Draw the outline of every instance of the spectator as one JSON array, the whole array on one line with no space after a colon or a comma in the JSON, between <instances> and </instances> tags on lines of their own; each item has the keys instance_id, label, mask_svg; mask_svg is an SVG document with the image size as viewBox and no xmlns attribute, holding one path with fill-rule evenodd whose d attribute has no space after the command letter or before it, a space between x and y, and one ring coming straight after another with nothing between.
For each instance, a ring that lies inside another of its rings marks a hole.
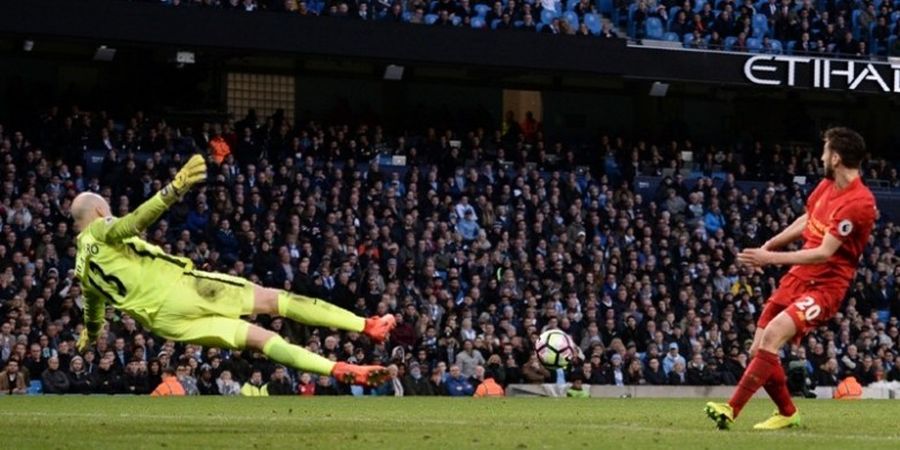
<instances>
[{"instance_id":1,"label":"spectator","mask_svg":"<svg viewBox=\"0 0 900 450\"><path fill-rule=\"evenodd\" d=\"M192 370L188 362L182 362L177 365L176 372L178 380L183 386L186 395L199 395L200 393L197 385L197 381L191 374Z\"/></svg>"},{"instance_id":2,"label":"spectator","mask_svg":"<svg viewBox=\"0 0 900 450\"><path fill-rule=\"evenodd\" d=\"M677 386L678 385L685 385L690 383L686 376L684 363L680 361L675 363L672 369L668 375L668 384Z\"/></svg>"},{"instance_id":3,"label":"spectator","mask_svg":"<svg viewBox=\"0 0 900 450\"><path fill-rule=\"evenodd\" d=\"M200 368L200 374L197 380L197 387L200 395L221 395L216 381L213 377L213 372L212 367L208 364L203 364Z\"/></svg>"},{"instance_id":4,"label":"spectator","mask_svg":"<svg viewBox=\"0 0 900 450\"><path fill-rule=\"evenodd\" d=\"M527 363L522 367L522 375L525 383L532 384L543 383L550 377L551 373L538 361L536 356L531 355Z\"/></svg>"},{"instance_id":5,"label":"spectator","mask_svg":"<svg viewBox=\"0 0 900 450\"><path fill-rule=\"evenodd\" d=\"M677 343L673 342L669 344L669 351L663 360L663 371L667 376L673 369L676 364L680 363L683 369L686 363L684 358L679 354L679 347Z\"/></svg>"},{"instance_id":6,"label":"spectator","mask_svg":"<svg viewBox=\"0 0 900 450\"><path fill-rule=\"evenodd\" d=\"M475 372L475 368L485 364L485 360L479 351L475 350L472 340L466 340L463 344L463 350L457 354L455 359L460 369L463 377L470 378Z\"/></svg>"},{"instance_id":7,"label":"spectator","mask_svg":"<svg viewBox=\"0 0 900 450\"><path fill-rule=\"evenodd\" d=\"M232 396L241 394L241 388L238 382L233 380L231 372L228 370L223 370L216 380L216 383L219 393L224 396Z\"/></svg>"},{"instance_id":8,"label":"spectator","mask_svg":"<svg viewBox=\"0 0 900 450\"><path fill-rule=\"evenodd\" d=\"M669 381L657 358L653 358L648 361L647 367L644 373L644 378L647 382L647 384L654 385L665 385Z\"/></svg>"},{"instance_id":9,"label":"spectator","mask_svg":"<svg viewBox=\"0 0 900 450\"><path fill-rule=\"evenodd\" d=\"M182 396L186 395L182 384L178 381L175 370L168 368L164 368L162 376L162 381L159 386L156 387L151 394L151 396Z\"/></svg>"},{"instance_id":10,"label":"spectator","mask_svg":"<svg viewBox=\"0 0 900 450\"><path fill-rule=\"evenodd\" d=\"M402 391L404 396L424 396L435 395L429 380L424 377L421 370L421 366L417 362L413 361L408 368L408 372L402 380Z\"/></svg>"},{"instance_id":11,"label":"spectator","mask_svg":"<svg viewBox=\"0 0 900 450\"><path fill-rule=\"evenodd\" d=\"M566 396L572 398L586 398L590 397L589 392L584 388L583 384L583 380L580 378L575 378L570 386L566 392Z\"/></svg>"},{"instance_id":12,"label":"spectator","mask_svg":"<svg viewBox=\"0 0 900 450\"><path fill-rule=\"evenodd\" d=\"M327 376L318 376L317 383L315 391L315 396L331 396L338 395L338 392L334 385L332 378Z\"/></svg>"},{"instance_id":13,"label":"spectator","mask_svg":"<svg viewBox=\"0 0 900 450\"><path fill-rule=\"evenodd\" d=\"M315 394L316 385L310 373L305 372L300 375L298 385L298 394L302 396L314 396Z\"/></svg>"},{"instance_id":14,"label":"spectator","mask_svg":"<svg viewBox=\"0 0 900 450\"><path fill-rule=\"evenodd\" d=\"M266 386L267 393L270 395L291 395L294 393L291 381L284 366L278 365Z\"/></svg>"},{"instance_id":15,"label":"spectator","mask_svg":"<svg viewBox=\"0 0 900 450\"><path fill-rule=\"evenodd\" d=\"M68 377L64 372L60 370L60 364L58 356L51 356L47 362L47 368L41 376L42 386L43 393L50 394L65 394L69 392L70 385Z\"/></svg>"},{"instance_id":16,"label":"spectator","mask_svg":"<svg viewBox=\"0 0 900 450\"><path fill-rule=\"evenodd\" d=\"M243 396L268 396L267 387L263 382L262 374L260 370L253 370L249 379L241 388L240 393Z\"/></svg>"},{"instance_id":17,"label":"spectator","mask_svg":"<svg viewBox=\"0 0 900 450\"><path fill-rule=\"evenodd\" d=\"M5 369L0 374L0 395L26 394L27 389L27 377L24 372L19 369L19 363L17 359L10 358L7 362Z\"/></svg>"},{"instance_id":18,"label":"spectator","mask_svg":"<svg viewBox=\"0 0 900 450\"><path fill-rule=\"evenodd\" d=\"M90 374L85 369L84 359L80 356L75 355L70 362L70 369L68 373L69 383L69 393L80 394L87 394L93 392L93 380Z\"/></svg>"},{"instance_id":19,"label":"spectator","mask_svg":"<svg viewBox=\"0 0 900 450\"><path fill-rule=\"evenodd\" d=\"M113 367L113 356L105 356L100 359L97 370L94 375L93 385L96 393L109 394L120 394L125 392L125 386L122 377L117 368Z\"/></svg>"},{"instance_id":20,"label":"spectator","mask_svg":"<svg viewBox=\"0 0 900 450\"><path fill-rule=\"evenodd\" d=\"M466 396L472 396L474 392L474 388L469 380L462 372L458 365L452 365L450 368L450 375L447 379L445 388L448 395L453 397Z\"/></svg>"},{"instance_id":21,"label":"spectator","mask_svg":"<svg viewBox=\"0 0 900 450\"><path fill-rule=\"evenodd\" d=\"M396 364L392 364L387 367L389 378L380 386L374 390L373 395L403 397L405 394L403 383L399 375L399 368Z\"/></svg>"},{"instance_id":22,"label":"spectator","mask_svg":"<svg viewBox=\"0 0 900 450\"><path fill-rule=\"evenodd\" d=\"M487 370L483 376L484 378L482 382L476 389L474 395L476 397L503 397L505 394L503 387L496 382L493 371Z\"/></svg>"}]
</instances>

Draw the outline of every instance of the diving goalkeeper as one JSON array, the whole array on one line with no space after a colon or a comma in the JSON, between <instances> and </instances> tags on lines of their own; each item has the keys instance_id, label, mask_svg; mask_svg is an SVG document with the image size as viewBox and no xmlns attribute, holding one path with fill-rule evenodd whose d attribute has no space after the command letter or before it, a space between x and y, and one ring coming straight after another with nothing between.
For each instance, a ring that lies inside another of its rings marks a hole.
<instances>
[{"instance_id":1,"label":"diving goalkeeper","mask_svg":"<svg viewBox=\"0 0 900 450\"><path fill-rule=\"evenodd\" d=\"M285 316L303 324L362 332L375 341L383 341L396 323L392 315L366 319L323 301L256 285L242 278L197 270L189 259L166 254L162 249L141 239L139 235L192 187L206 179L206 165L202 156L194 155L176 175L173 181L131 213L121 218L114 217L106 200L95 193L81 193L73 200L71 211L78 234L75 273L82 286L86 301L84 307L85 327L76 346L82 352L99 337L104 323L105 307L107 303L128 314L156 334L168 339L208 346L259 350L276 362L301 370L331 376L345 383L378 385L386 378L387 372L382 366L362 366L332 361L287 342L277 334L240 319L241 316L255 313Z\"/></svg>"}]
</instances>

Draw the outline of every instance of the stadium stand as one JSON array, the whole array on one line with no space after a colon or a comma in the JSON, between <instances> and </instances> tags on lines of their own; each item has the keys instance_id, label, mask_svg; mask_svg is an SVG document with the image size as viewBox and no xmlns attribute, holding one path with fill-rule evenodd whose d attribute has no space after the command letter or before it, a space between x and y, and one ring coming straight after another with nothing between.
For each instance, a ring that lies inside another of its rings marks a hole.
<instances>
[{"instance_id":1,"label":"stadium stand","mask_svg":"<svg viewBox=\"0 0 900 450\"><path fill-rule=\"evenodd\" d=\"M467 0L358 2L350 0L319 1L277 0L165 0L160 3L173 7L215 7L244 12L276 11L289 14L363 20L401 21L417 24L481 28L496 30L523 30L611 38L620 36L634 40L684 41L685 47L719 50L712 42L714 33L729 42L735 42L741 37L758 40L740 46L725 45L724 50L757 53L811 55L866 59L900 55L900 19L899 2L886 1L828 2L820 0L758 0L688 1L683 2L647 0L623 1L597 0L521 2L514 0L474 2ZM604 33L601 23L607 23L611 33ZM699 40L688 39L697 32Z\"/></svg>"},{"instance_id":2,"label":"stadium stand","mask_svg":"<svg viewBox=\"0 0 900 450\"><path fill-rule=\"evenodd\" d=\"M553 382L559 378L535 362L529 343L546 326L557 326L574 336L586 360L569 375L594 385L733 385L746 367L749 344L762 303L776 285L778 268L759 273L742 272L733 262L738 248L758 245L803 212L803 197L819 178L818 148L799 144L759 143L746 150L681 141L659 144L607 135L585 146L547 139L538 124L508 119L495 130L426 128L416 133L395 131L389 124L304 121L297 126L276 115L175 125L164 117L140 112L124 116L54 107L20 128L0 128L3 181L0 203L2 227L0 292L0 385L5 393L149 393L163 383L163 372L173 368L187 394L261 393L260 383L278 383L280 392L316 395L363 393L324 377L280 371L260 355L160 341L130 318L108 309L109 326L96 350L77 356L73 346L81 321L81 296L73 275L75 247L68 207L74 194L91 189L108 198L119 215L128 212L164 184L187 154L202 151L215 161L208 185L176 206L147 235L148 240L205 268L245 276L259 282L326 299L364 315L394 313L401 322L387 344L373 345L357 335L300 327L279 317L254 317L255 322L332 359L390 364L396 380L366 393L381 395L447 395L451 385L474 390L487 373L500 385ZM786 356L794 390L833 385L853 374L864 386L880 380L900 381L900 304L897 211L884 210L843 310L828 327L813 332ZM886 204L900 189L896 161L874 160L865 163L867 181Z\"/></svg>"}]
</instances>

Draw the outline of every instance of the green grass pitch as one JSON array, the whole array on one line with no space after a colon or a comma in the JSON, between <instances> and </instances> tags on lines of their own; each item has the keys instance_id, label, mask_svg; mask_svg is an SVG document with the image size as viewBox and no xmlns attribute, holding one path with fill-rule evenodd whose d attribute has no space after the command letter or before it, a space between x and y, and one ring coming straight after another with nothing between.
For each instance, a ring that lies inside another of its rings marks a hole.
<instances>
[{"instance_id":1,"label":"green grass pitch","mask_svg":"<svg viewBox=\"0 0 900 450\"><path fill-rule=\"evenodd\" d=\"M276 398L241 398L201 397L183 398L47 396L43 397L0 397L0 447L7 449L41 448L142 449L292 448L299 449L444 449L477 448L551 449L668 448L710 449L857 448L900 448L900 401L798 401L804 424L802 428L768 432L753 431L752 424L766 418L774 408L768 400L754 399L731 431L717 431L703 413L704 399L571 399L511 398L505 399L280 397Z\"/></svg>"}]
</instances>

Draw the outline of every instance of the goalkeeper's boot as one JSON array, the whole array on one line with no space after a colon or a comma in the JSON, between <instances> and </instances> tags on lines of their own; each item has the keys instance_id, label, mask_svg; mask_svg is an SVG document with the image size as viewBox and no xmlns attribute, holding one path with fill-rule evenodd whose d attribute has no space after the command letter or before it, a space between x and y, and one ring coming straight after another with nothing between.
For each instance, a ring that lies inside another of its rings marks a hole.
<instances>
[{"instance_id":1,"label":"goalkeeper's boot","mask_svg":"<svg viewBox=\"0 0 900 450\"><path fill-rule=\"evenodd\" d=\"M788 416L781 415L777 409L770 418L762 422L755 424L753 428L757 430L774 430L792 427L796 427L800 426L801 422L799 411L795 411L794 415Z\"/></svg>"},{"instance_id":2,"label":"goalkeeper's boot","mask_svg":"<svg viewBox=\"0 0 900 450\"><path fill-rule=\"evenodd\" d=\"M721 430L727 430L734 422L734 416L732 407L726 403L722 403L708 402L705 407L705 411L708 417L716 423L716 427Z\"/></svg>"},{"instance_id":3,"label":"goalkeeper's boot","mask_svg":"<svg viewBox=\"0 0 900 450\"><path fill-rule=\"evenodd\" d=\"M365 319L365 325L363 333L371 338L374 342L383 342L391 331L396 325L396 318L391 314L387 314L380 317L373 317Z\"/></svg>"},{"instance_id":4,"label":"goalkeeper's boot","mask_svg":"<svg viewBox=\"0 0 900 450\"><path fill-rule=\"evenodd\" d=\"M353 384L367 386L377 386L383 384L389 377L389 373L387 369L381 366L364 366L351 364L343 362L337 362L332 369L331 375L337 380L346 384Z\"/></svg>"}]
</instances>

